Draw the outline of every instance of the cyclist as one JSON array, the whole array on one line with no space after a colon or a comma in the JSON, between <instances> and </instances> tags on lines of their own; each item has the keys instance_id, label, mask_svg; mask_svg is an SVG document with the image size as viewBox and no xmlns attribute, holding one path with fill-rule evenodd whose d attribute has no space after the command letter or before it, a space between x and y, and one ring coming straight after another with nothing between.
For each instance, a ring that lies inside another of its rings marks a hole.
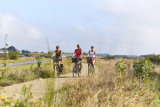
<instances>
[{"instance_id":1,"label":"cyclist","mask_svg":"<svg viewBox=\"0 0 160 107\"><path fill-rule=\"evenodd\" d=\"M95 65L94 67L96 60L96 51L94 50L94 46L91 46L91 49L88 53L87 57L91 57L92 59L93 70L95 71ZM88 69L90 64L91 63L88 63Z\"/></svg>"},{"instance_id":2,"label":"cyclist","mask_svg":"<svg viewBox=\"0 0 160 107\"><path fill-rule=\"evenodd\" d=\"M77 44L77 50L76 48L72 56L73 58L76 53L77 62L78 64L77 65L80 70L81 66L80 64L82 59L83 54L83 50L80 48L80 44Z\"/></svg>"},{"instance_id":3,"label":"cyclist","mask_svg":"<svg viewBox=\"0 0 160 107\"><path fill-rule=\"evenodd\" d=\"M62 60L62 51L61 51L59 46L56 46L56 49L52 56L52 59L55 55L56 64L57 63L60 70L61 70L61 68L60 64Z\"/></svg>"}]
</instances>

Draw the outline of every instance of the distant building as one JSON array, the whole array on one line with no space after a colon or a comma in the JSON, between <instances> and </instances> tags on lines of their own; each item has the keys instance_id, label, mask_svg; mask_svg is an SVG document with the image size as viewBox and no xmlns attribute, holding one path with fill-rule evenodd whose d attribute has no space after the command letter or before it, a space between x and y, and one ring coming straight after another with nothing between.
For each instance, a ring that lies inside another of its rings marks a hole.
<instances>
[{"instance_id":1,"label":"distant building","mask_svg":"<svg viewBox=\"0 0 160 107\"><path fill-rule=\"evenodd\" d=\"M2 55L5 51L5 49L3 48L2 49L1 47L0 52ZM6 53L8 53L8 50L6 50Z\"/></svg>"}]
</instances>

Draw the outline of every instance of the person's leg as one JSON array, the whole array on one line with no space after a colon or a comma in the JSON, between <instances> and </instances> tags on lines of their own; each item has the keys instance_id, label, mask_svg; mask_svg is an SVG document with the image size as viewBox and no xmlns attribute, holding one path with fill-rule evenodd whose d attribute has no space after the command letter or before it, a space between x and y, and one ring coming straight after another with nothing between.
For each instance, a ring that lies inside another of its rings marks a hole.
<instances>
[{"instance_id":1,"label":"person's leg","mask_svg":"<svg viewBox=\"0 0 160 107\"><path fill-rule=\"evenodd\" d=\"M90 62L89 64L88 62L88 70L89 68Z\"/></svg>"},{"instance_id":2,"label":"person's leg","mask_svg":"<svg viewBox=\"0 0 160 107\"><path fill-rule=\"evenodd\" d=\"M92 59L93 70L95 71L95 61L96 60Z\"/></svg>"},{"instance_id":3,"label":"person's leg","mask_svg":"<svg viewBox=\"0 0 160 107\"><path fill-rule=\"evenodd\" d=\"M58 58L57 56L56 61L58 65L59 69L61 69L60 65L59 56Z\"/></svg>"},{"instance_id":4,"label":"person's leg","mask_svg":"<svg viewBox=\"0 0 160 107\"><path fill-rule=\"evenodd\" d=\"M58 65L59 69L61 69L60 62L61 61L58 61Z\"/></svg>"},{"instance_id":5,"label":"person's leg","mask_svg":"<svg viewBox=\"0 0 160 107\"><path fill-rule=\"evenodd\" d=\"M78 61L78 67L80 70L80 61Z\"/></svg>"},{"instance_id":6,"label":"person's leg","mask_svg":"<svg viewBox=\"0 0 160 107\"><path fill-rule=\"evenodd\" d=\"M78 58L78 67L80 71L81 69L81 60L82 59Z\"/></svg>"}]
</instances>

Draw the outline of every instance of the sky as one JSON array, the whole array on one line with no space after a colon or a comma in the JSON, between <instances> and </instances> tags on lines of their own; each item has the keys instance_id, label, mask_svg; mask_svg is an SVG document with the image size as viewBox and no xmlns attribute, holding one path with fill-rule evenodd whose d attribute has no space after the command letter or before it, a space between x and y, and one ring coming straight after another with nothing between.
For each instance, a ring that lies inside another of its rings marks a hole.
<instances>
[{"instance_id":1,"label":"sky","mask_svg":"<svg viewBox=\"0 0 160 107\"><path fill-rule=\"evenodd\" d=\"M120 54L134 55L151 54L159 54L160 52L160 5L159 7L160 1L158 0L0 0L0 48L4 47L4 35L7 34L8 36L7 43L8 41L9 46L14 46L20 50L41 51L48 52L48 43L50 50L55 50L56 45L60 45L62 52L73 52L77 44L80 44L84 52L89 52L91 45L94 45L97 53Z\"/></svg>"}]
</instances>

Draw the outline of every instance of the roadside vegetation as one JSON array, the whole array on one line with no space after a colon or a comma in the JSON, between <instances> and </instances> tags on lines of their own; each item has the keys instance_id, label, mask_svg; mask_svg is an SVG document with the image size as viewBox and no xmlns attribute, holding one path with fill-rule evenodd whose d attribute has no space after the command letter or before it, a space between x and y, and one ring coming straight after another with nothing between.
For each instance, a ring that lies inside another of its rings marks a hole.
<instances>
[{"instance_id":1,"label":"roadside vegetation","mask_svg":"<svg viewBox=\"0 0 160 107\"><path fill-rule=\"evenodd\" d=\"M46 82L47 86L46 96L33 102L29 102L30 96L29 91L30 87L24 87L26 90L23 90L29 97L23 97L20 101L20 99L16 100L14 107L22 107L17 104L23 104L29 107L38 107L36 106L43 107L64 107L69 106L73 107L77 106L92 107L98 106L102 107L111 106L117 107L122 106L132 107L139 106L160 107L160 66L153 63L148 59L145 59L113 59L107 60L103 59L97 61L96 65L98 69L95 75L91 76L82 77L78 79L74 79L74 82L67 83L61 88L57 90L54 90L54 80ZM53 70L51 61L46 63L42 63L38 69L37 65L33 65L30 73L33 72L32 76L27 76L31 78L34 74L38 78L49 78L53 76L51 72ZM71 59L65 58L63 62L65 64L64 73L70 73L72 70L72 66ZM6 99L1 97L1 102L6 105L9 105L12 100ZM29 72L30 68L26 67ZM8 72L9 74L9 67ZM16 68L15 71L16 73Z\"/></svg>"},{"instance_id":2,"label":"roadside vegetation","mask_svg":"<svg viewBox=\"0 0 160 107\"><path fill-rule=\"evenodd\" d=\"M29 81L40 78L53 78L54 76L53 62L50 61L43 63L40 62L40 66L39 63L31 65L18 66L14 66L0 67L0 86L7 86L12 84L24 82ZM63 74L70 73L72 70L71 59L64 59L63 63L67 66L64 66ZM37 60L36 58L35 60Z\"/></svg>"},{"instance_id":3,"label":"roadside vegetation","mask_svg":"<svg viewBox=\"0 0 160 107\"><path fill-rule=\"evenodd\" d=\"M33 61L37 59L34 57L21 57L19 58L15 60L16 59L8 59L6 62L7 64L10 63L22 62L27 61ZM4 60L0 59L0 64L3 64L4 62Z\"/></svg>"},{"instance_id":4,"label":"roadside vegetation","mask_svg":"<svg viewBox=\"0 0 160 107\"><path fill-rule=\"evenodd\" d=\"M102 107L111 106L117 107L122 106L127 106L131 107L140 106L152 106L156 107L160 106L160 74L160 66L153 65L148 59L133 60L131 59L120 59L116 60L105 60L97 61L97 65L99 68L99 72L95 75L91 77L85 77L80 79L73 83L68 83L62 88L55 92L53 101L56 107L57 106L85 106L85 107L89 106L93 107L98 106Z\"/></svg>"}]
</instances>

